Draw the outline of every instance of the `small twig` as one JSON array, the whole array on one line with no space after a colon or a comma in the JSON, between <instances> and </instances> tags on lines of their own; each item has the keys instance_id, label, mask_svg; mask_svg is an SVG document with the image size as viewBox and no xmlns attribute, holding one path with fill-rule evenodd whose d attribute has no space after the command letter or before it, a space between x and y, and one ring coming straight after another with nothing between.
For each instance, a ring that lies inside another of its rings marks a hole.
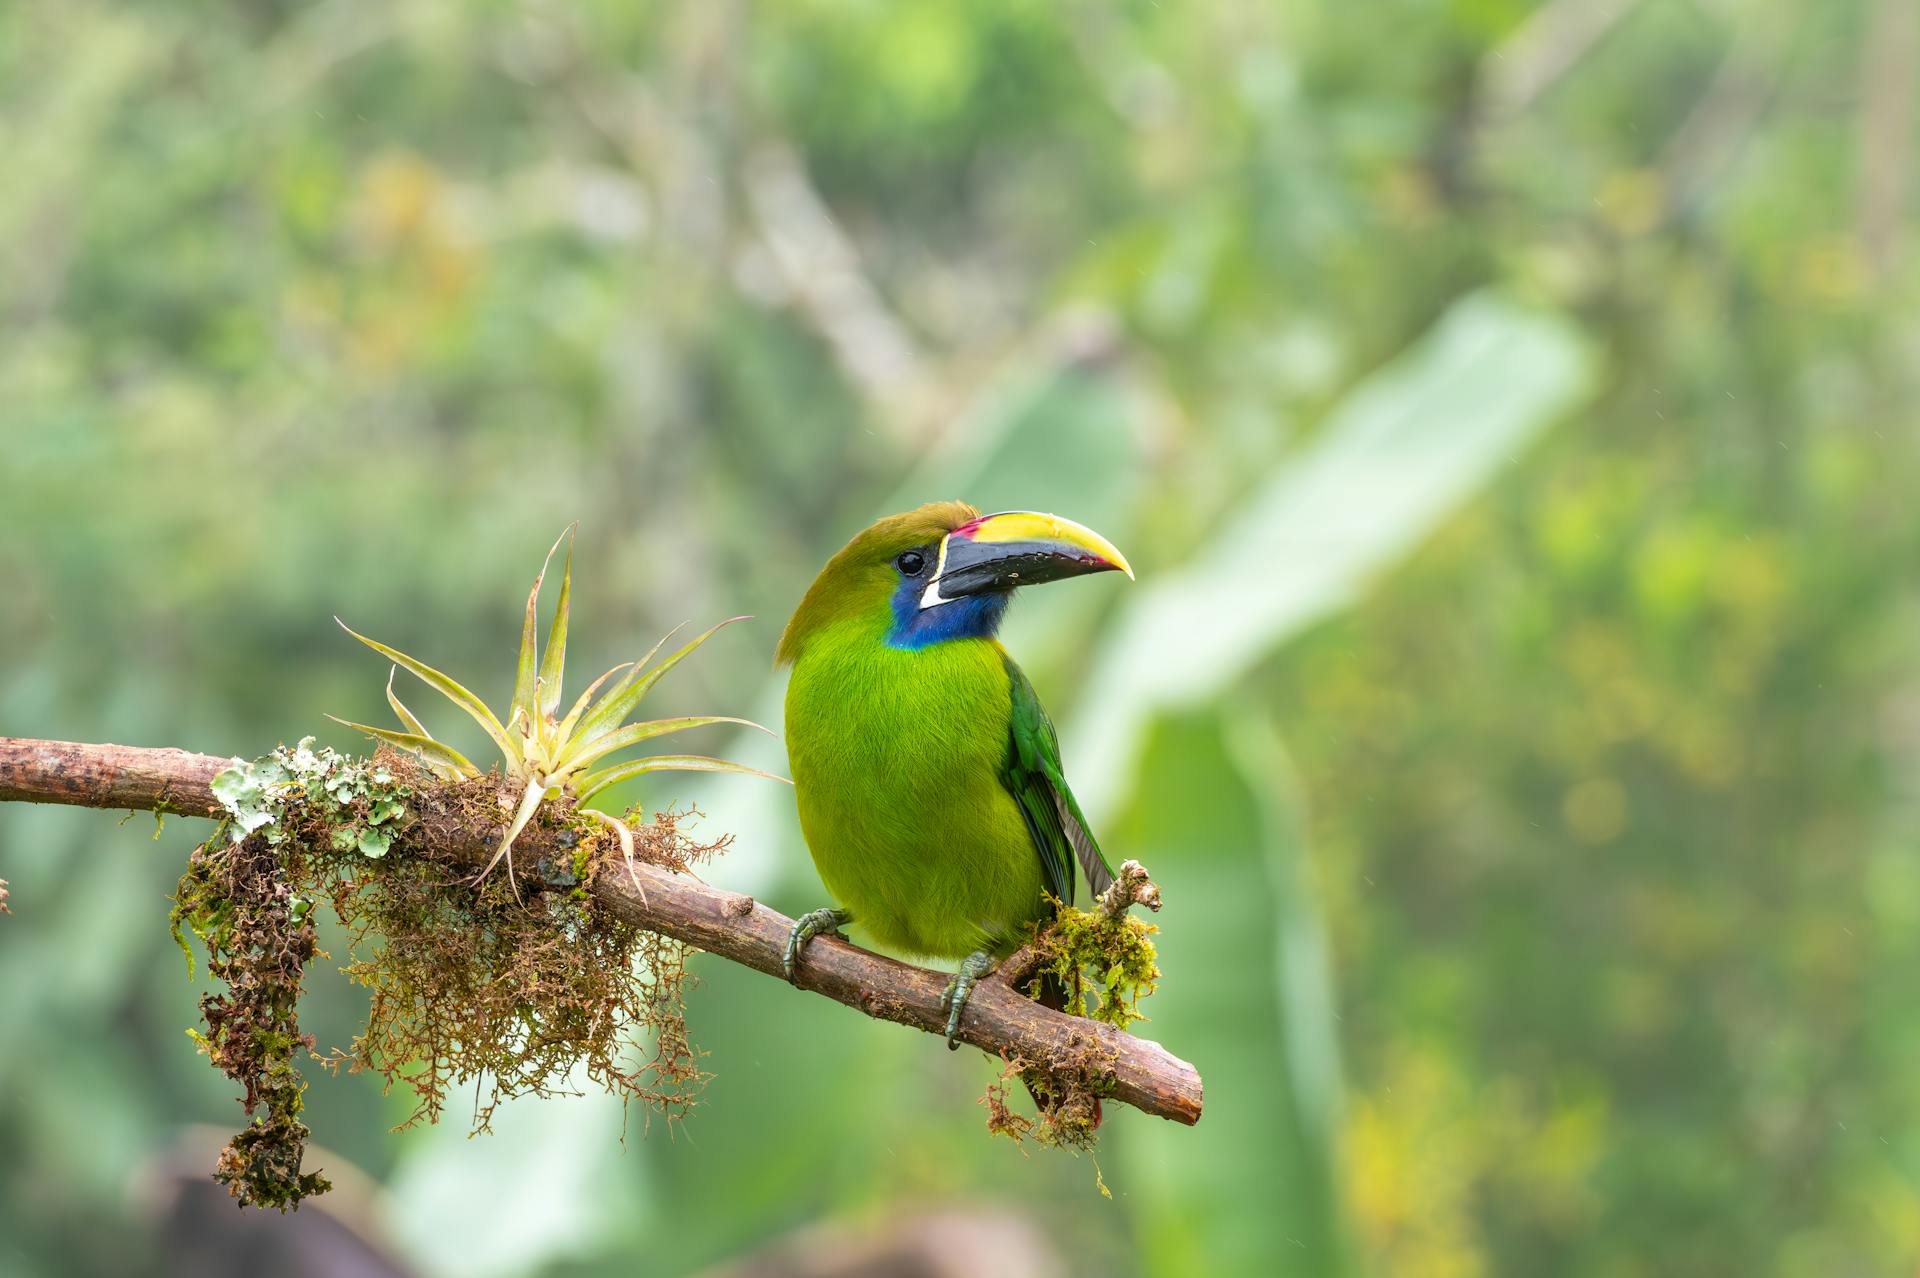
<instances>
[{"instance_id":1,"label":"small twig","mask_svg":"<svg viewBox=\"0 0 1920 1278\"><path fill-rule=\"evenodd\" d=\"M821 334L850 382L882 409L879 420L900 424L911 414L902 411L927 380L922 354L906 328L891 313L861 265L858 251L833 217L795 149L777 142L761 146L746 166L742 179L768 255L801 312Z\"/></svg>"},{"instance_id":2,"label":"small twig","mask_svg":"<svg viewBox=\"0 0 1920 1278\"><path fill-rule=\"evenodd\" d=\"M1783 11L1780 15L1743 21L1735 29L1728 48L1705 91L1665 145L1658 163L1667 200L1664 215L1669 220L1687 215L1712 190L1714 182L1754 132L1784 79L1798 48L1796 38L1803 24L1803 16Z\"/></svg>"},{"instance_id":3,"label":"small twig","mask_svg":"<svg viewBox=\"0 0 1920 1278\"><path fill-rule=\"evenodd\" d=\"M1039 966L1041 956L1037 947L1031 943L1020 946L986 979L1003 984L1017 991L1021 989L1031 980Z\"/></svg>"},{"instance_id":4,"label":"small twig","mask_svg":"<svg viewBox=\"0 0 1920 1278\"><path fill-rule=\"evenodd\" d=\"M1098 900L1099 911L1108 918L1116 918L1127 909L1137 905L1156 912L1161 908L1160 891L1139 861L1129 859L1123 862L1118 875Z\"/></svg>"},{"instance_id":5,"label":"small twig","mask_svg":"<svg viewBox=\"0 0 1920 1278\"><path fill-rule=\"evenodd\" d=\"M1100 1023L1044 1008L998 980L982 982L973 993L958 1037L992 1055L1035 1062L1099 1060L1110 1075L1109 1097L1154 1115L1190 1125L1200 1120L1203 1084L1195 1068L1155 1044ZM150 810L165 804L171 812L212 817L222 811L208 784L231 760L174 750L0 738L0 799ZM591 889L602 906L624 920L784 981L784 946L794 922L748 897L640 862L631 875L609 874L596 878ZM944 1037L947 975L888 959L826 935L810 943L793 983L872 1016ZM448 834L450 849L478 867L498 844L503 824L479 816ZM1128 904L1152 905L1158 895L1140 867L1129 861L1118 881ZM530 855L557 857L565 853L554 832L535 822L520 833Z\"/></svg>"},{"instance_id":6,"label":"small twig","mask_svg":"<svg viewBox=\"0 0 1920 1278\"><path fill-rule=\"evenodd\" d=\"M1490 52L1482 79L1481 116L1487 124L1499 125L1526 113L1538 99L1579 65L1640 4L1642 0L1554 0L1536 9L1510 36Z\"/></svg>"},{"instance_id":7,"label":"small twig","mask_svg":"<svg viewBox=\"0 0 1920 1278\"><path fill-rule=\"evenodd\" d=\"M1861 97L1857 149L1858 234L1864 254L1883 283L1890 281L1906 216L1913 166L1915 66L1920 57L1920 10L1909 0L1875 0L1868 37L1861 48Z\"/></svg>"}]
</instances>

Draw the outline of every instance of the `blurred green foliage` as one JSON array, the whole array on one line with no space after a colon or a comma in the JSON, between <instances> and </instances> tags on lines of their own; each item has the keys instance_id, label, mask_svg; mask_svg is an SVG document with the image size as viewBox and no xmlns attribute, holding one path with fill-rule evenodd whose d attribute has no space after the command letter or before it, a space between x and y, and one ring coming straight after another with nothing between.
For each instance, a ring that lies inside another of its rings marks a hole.
<instances>
[{"instance_id":1,"label":"blurred green foliage","mask_svg":"<svg viewBox=\"0 0 1920 1278\"><path fill-rule=\"evenodd\" d=\"M776 630L825 555L872 517L933 496L1062 511L1115 537L1141 572L1134 593L1064 588L1022 602L1008 636L1062 723L1075 782L1100 793L1105 845L1152 866L1168 899L1150 1033L1203 1069L1209 1113L1193 1131L1115 1113L1094 1168L987 1140L974 1104L992 1068L725 965L705 964L689 1017L717 1078L685 1132L620 1136L619 1108L591 1098L516 1107L479 1143L459 1129L387 1134L408 1106L353 1077L316 1082L308 1111L318 1138L380 1181L388 1230L432 1272L689 1273L821 1219L871 1233L928 1203L1010 1202L1047 1225L1076 1273L1689 1274L1906 1273L1920 1254L1920 1049L1905 981L1920 956L1916 397L1914 27L1902 0L1464 0L1378 3L433 3L25 0L0 9L0 732L258 754L343 717L378 717L380 687L330 613L458 669L510 669L520 591L555 526L582 520L573 645L602 669L681 621L753 612L678 670L664 710L768 715ZM184 1038L196 994L168 947L164 903L195 826L17 806L0 809L0 862L16 914L0 920L0 1272L164 1272L151 1247L157 1169L186 1121L231 1122L232 1098ZM713 874L795 911L822 899L787 814L772 799L673 779L626 798L697 799L741 842ZM319 965L307 1025L344 1043L361 1008Z\"/></svg>"}]
</instances>

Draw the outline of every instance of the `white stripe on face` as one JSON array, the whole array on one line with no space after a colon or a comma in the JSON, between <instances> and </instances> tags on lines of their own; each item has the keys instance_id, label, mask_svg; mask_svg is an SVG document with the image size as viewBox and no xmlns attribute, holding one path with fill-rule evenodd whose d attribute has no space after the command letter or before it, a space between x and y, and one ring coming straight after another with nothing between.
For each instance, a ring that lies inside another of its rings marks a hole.
<instances>
[{"instance_id":1,"label":"white stripe on face","mask_svg":"<svg viewBox=\"0 0 1920 1278\"><path fill-rule=\"evenodd\" d=\"M922 595L919 606L921 610L947 603L952 601L941 594L939 588L945 567L951 534L942 537L935 571Z\"/></svg>"}]
</instances>

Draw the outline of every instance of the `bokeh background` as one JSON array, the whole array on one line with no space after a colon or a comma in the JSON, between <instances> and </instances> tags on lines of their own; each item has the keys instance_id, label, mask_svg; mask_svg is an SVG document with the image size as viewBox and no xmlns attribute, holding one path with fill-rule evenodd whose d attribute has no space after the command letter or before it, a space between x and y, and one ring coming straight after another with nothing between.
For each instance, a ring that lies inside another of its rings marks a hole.
<instances>
[{"instance_id":1,"label":"bokeh background","mask_svg":"<svg viewBox=\"0 0 1920 1278\"><path fill-rule=\"evenodd\" d=\"M655 706L779 719L774 637L823 557L872 518L935 497L1063 512L1113 537L1140 573L1036 591L1007 634L1062 726L1069 770L1113 855L1143 858L1163 885L1163 985L1144 1030L1202 1068L1208 1113L1196 1130L1114 1112L1094 1161L988 1138L976 1103L991 1065L720 963L701 961L690 1021L715 1077L684 1129L642 1131L602 1096L513 1105L477 1140L455 1112L441 1129L388 1133L410 1106L362 1078L315 1077L308 1116L342 1192L282 1221L200 1201L208 1129L236 1123L234 1096L185 1038L198 992L166 935L166 897L201 826L80 810L0 808L0 862L16 914L0 920L0 1266L7 1275L238 1272L332 1222L364 1231L390 1259L300 1241L309 1272L497 1276L703 1273L1901 1275L1920 1264L1920 507L1920 317L1913 256L1919 11L1907 0L1324 0L417 3L11 0L0 29L0 732L254 755L306 734L354 747L323 714L380 719L385 667L332 625L333 614L505 698L525 585L558 529L577 518L575 668L626 660L672 625L752 612L673 676ZM781 789L672 778L617 800L696 801L738 844L709 877L795 912L823 902ZM305 1018L326 1045L351 1037L363 999L320 963Z\"/></svg>"}]
</instances>

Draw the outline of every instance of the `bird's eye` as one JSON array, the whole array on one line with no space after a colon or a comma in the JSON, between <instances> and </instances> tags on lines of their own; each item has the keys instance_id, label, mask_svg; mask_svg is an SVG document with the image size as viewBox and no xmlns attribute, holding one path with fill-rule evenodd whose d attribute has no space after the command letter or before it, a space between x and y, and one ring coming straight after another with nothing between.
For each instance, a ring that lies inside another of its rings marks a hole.
<instances>
[{"instance_id":1,"label":"bird's eye","mask_svg":"<svg viewBox=\"0 0 1920 1278\"><path fill-rule=\"evenodd\" d=\"M895 562L900 571L907 576L917 576L923 569L925 565L924 555L919 550L909 550L899 555Z\"/></svg>"}]
</instances>

